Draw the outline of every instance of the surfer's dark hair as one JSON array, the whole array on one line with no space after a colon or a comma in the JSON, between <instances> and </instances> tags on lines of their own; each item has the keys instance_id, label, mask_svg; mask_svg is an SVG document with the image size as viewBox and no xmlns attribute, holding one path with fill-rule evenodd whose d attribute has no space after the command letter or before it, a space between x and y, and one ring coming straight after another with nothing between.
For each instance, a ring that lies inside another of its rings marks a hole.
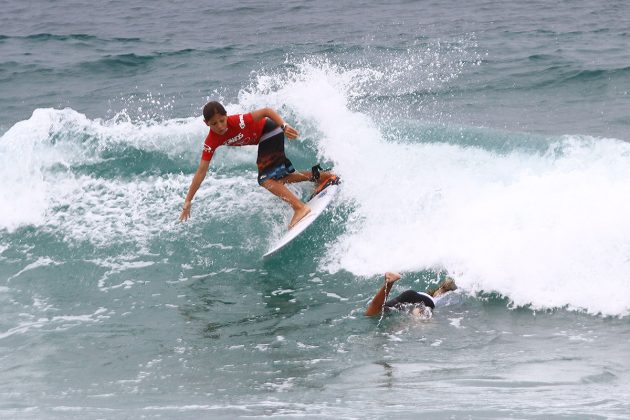
<instances>
[{"instance_id":1,"label":"surfer's dark hair","mask_svg":"<svg viewBox=\"0 0 630 420\"><path fill-rule=\"evenodd\" d=\"M222 104L216 101L211 101L206 104L203 109L203 113L204 121L208 121L217 113L226 117L227 113L225 109Z\"/></svg>"}]
</instances>

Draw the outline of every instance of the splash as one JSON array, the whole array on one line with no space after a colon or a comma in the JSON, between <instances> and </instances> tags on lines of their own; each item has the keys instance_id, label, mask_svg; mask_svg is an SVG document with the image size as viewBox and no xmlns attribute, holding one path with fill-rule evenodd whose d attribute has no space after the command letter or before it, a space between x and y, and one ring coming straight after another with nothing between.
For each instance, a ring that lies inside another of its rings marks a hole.
<instances>
[{"instance_id":1,"label":"splash","mask_svg":"<svg viewBox=\"0 0 630 420\"><path fill-rule=\"evenodd\" d=\"M492 130L482 130L477 145L459 144L458 137L432 139L422 127L403 120L380 121L361 111L353 99L368 94L363 89L384 78L383 74L371 69L346 69L326 63L302 63L296 72L279 79L259 78L255 89L242 93L240 104L252 107L264 103L289 109L304 130L305 141L313 144L319 158L332 162L343 180L342 198L355 210L346 222L345 232L329 249L324 267L332 272L344 270L363 276L371 276L390 270L415 272L430 269L444 269L456 276L461 286L469 291L496 292L510 298L514 305L541 308L563 307L608 315L627 315L630 309L630 220L627 216L630 211L630 145L619 140L570 135L532 141L531 147L521 147L518 140L528 138L519 133L498 135ZM497 147L496 140L506 137L505 145Z\"/></svg>"}]
</instances>

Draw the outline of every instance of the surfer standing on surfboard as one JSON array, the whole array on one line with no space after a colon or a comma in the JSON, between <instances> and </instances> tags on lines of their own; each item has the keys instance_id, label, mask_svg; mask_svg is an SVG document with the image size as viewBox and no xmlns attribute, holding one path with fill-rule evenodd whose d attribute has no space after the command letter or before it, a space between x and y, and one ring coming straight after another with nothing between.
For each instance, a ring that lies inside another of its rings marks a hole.
<instances>
[{"instance_id":1,"label":"surfer standing on surfboard","mask_svg":"<svg viewBox=\"0 0 630 420\"><path fill-rule=\"evenodd\" d=\"M284 150L284 138L294 139L298 137L298 132L286 122L277 112L270 108L263 108L244 114L228 115L224 107L219 102L213 101L206 104L203 109L204 123L211 129L205 141L200 163L189 188L179 219L183 222L189 218L193 198L205 177L212 157L217 147L225 145L232 146L258 145L258 183L272 193L290 204L294 213L289 225L289 229L310 212L310 208L287 188L286 184L307 181L318 182L316 192L331 182L338 181L337 177L328 171L320 173L314 167L312 171L296 172L291 162L286 156Z\"/></svg>"}]
</instances>

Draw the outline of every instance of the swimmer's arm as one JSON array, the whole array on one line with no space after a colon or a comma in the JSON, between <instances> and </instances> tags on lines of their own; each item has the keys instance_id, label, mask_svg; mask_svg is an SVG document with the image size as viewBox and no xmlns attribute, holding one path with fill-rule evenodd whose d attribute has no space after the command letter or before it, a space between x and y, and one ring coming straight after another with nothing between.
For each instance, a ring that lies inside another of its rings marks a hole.
<instances>
[{"instance_id":1,"label":"swimmer's arm","mask_svg":"<svg viewBox=\"0 0 630 420\"><path fill-rule=\"evenodd\" d=\"M299 134L295 129L285 122L283 118L274 110L272 108L266 107L251 112L252 117L254 121L258 121L263 118L267 117L274 121L277 125L281 127L285 125L284 131L287 138L292 139L297 138Z\"/></svg>"},{"instance_id":2,"label":"swimmer's arm","mask_svg":"<svg viewBox=\"0 0 630 420\"><path fill-rule=\"evenodd\" d=\"M210 162L202 159L199 164L198 168L194 176L188 191L179 219L181 221L187 220L190 216L190 211L193 198L206 176L209 166Z\"/></svg>"},{"instance_id":3,"label":"swimmer's arm","mask_svg":"<svg viewBox=\"0 0 630 420\"><path fill-rule=\"evenodd\" d=\"M364 314L366 316L372 316L380 314L382 312L384 304L394 283L400 279L401 275L397 273L391 272L387 272L385 275L385 283L377 292L369 304L367 309Z\"/></svg>"}]
</instances>

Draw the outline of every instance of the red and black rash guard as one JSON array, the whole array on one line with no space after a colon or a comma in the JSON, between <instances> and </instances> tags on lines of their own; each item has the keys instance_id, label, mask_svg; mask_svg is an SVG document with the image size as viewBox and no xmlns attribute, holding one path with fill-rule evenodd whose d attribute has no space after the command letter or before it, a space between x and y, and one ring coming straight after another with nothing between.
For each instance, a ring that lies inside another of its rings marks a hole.
<instances>
[{"instance_id":1,"label":"red and black rash guard","mask_svg":"<svg viewBox=\"0 0 630 420\"><path fill-rule=\"evenodd\" d=\"M266 120L266 118L262 118L258 121L254 121L251 113L243 114L231 115L227 117L227 123L228 129L225 134L221 135L216 133L211 130L205 140L201 159L207 162L211 160L217 147L225 145L230 146L236 146L255 145L259 144L260 140Z\"/></svg>"}]
</instances>

